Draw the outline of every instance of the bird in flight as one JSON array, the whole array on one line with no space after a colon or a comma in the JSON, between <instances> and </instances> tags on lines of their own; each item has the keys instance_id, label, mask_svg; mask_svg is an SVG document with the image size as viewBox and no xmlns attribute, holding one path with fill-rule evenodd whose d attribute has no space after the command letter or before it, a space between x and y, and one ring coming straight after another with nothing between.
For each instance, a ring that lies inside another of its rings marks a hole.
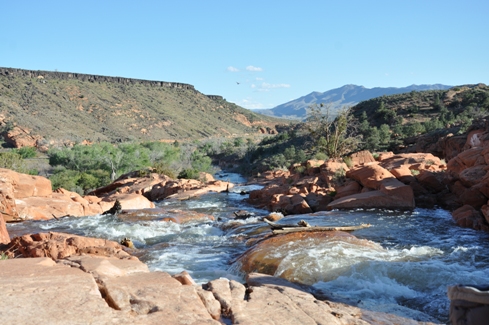
<instances>
[{"instance_id":1,"label":"bird in flight","mask_svg":"<svg viewBox=\"0 0 489 325\"><path fill-rule=\"evenodd\" d=\"M237 85L241 84L238 82L237 82L236 81Z\"/></svg>"}]
</instances>

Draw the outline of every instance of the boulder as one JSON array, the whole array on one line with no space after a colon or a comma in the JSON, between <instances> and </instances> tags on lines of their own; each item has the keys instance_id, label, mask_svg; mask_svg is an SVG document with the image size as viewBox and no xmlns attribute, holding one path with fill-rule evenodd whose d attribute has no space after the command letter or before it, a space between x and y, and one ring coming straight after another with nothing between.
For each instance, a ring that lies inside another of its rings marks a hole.
<instances>
[{"instance_id":1,"label":"boulder","mask_svg":"<svg viewBox=\"0 0 489 325\"><path fill-rule=\"evenodd\" d=\"M313 212L311 208L308 204L304 197L298 194L290 195L277 194L272 196L269 207L269 210L274 211L279 211L283 212L287 214L300 214L311 213Z\"/></svg>"},{"instance_id":2,"label":"boulder","mask_svg":"<svg viewBox=\"0 0 489 325\"><path fill-rule=\"evenodd\" d=\"M174 194L185 192L189 191L203 188L204 184L200 181L194 180L178 179L180 180L171 180L155 184L148 193L147 196L151 201L155 201L162 200Z\"/></svg>"},{"instance_id":3,"label":"boulder","mask_svg":"<svg viewBox=\"0 0 489 325\"><path fill-rule=\"evenodd\" d=\"M400 167L394 168L389 171L400 181L406 184L409 184L415 181L416 179L409 165L401 165Z\"/></svg>"},{"instance_id":4,"label":"boulder","mask_svg":"<svg viewBox=\"0 0 489 325\"><path fill-rule=\"evenodd\" d=\"M192 286L196 284L195 282L187 271L183 271L179 273L172 275L172 278L176 279L178 281L183 285L190 285Z\"/></svg>"},{"instance_id":5,"label":"boulder","mask_svg":"<svg viewBox=\"0 0 489 325\"><path fill-rule=\"evenodd\" d=\"M257 272L279 276L295 282L312 284L320 280L315 277L314 272L304 273L299 277L295 272L300 272L300 268L289 259L289 263L285 264L282 262L289 256L296 256L300 263L306 263L299 255L309 256L309 248L320 247L329 243L338 243L343 242L348 243L348 245L365 247L366 249L379 250L383 249L379 245L367 240L359 239L348 233L340 231L327 231L323 232L297 232L274 236L266 238L256 244L239 257L238 262L241 267L241 271L246 273ZM280 273L276 273L280 265ZM307 264L310 268L314 267Z\"/></svg>"},{"instance_id":6,"label":"boulder","mask_svg":"<svg viewBox=\"0 0 489 325\"><path fill-rule=\"evenodd\" d=\"M142 195L137 194L133 193L127 194L114 194L103 198L99 203L103 211L106 211L113 207L115 201L118 200L121 204L123 210L140 209L146 209L155 208L155 204Z\"/></svg>"},{"instance_id":7,"label":"boulder","mask_svg":"<svg viewBox=\"0 0 489 325\"><path fill-rule=\"evenodd\" d=\"M274 195L280 194L287 193L289 189L288 185L271 184L261 189L250 191L248 201L249 203L263 208L268 207L271 200Z\"/></svg>"},{"instance_id":8,"label":"boulder","mask_svg":"<svg viewBox=\"0 0 489 325\"><path fill-rule=\"evenodd\" d=\"M305 196L305 200L313 212L322 211L326 211L327 209L328 204L333 200L332 196L322 193L309 193Z\"/></svg>"},{"instance_id":9,"label":"boulder","mask_svg":"<svg viewBox=\"0 0 489 325\"><path fill-rule=\"evenodd\" d=\"M367 150L363 150L350 155L351 161L351 166L357 166L365 164L376 161L372 154Z\"/></svg>"},{"instance_id":10,"label":"boulder","mask_svg":"<svg viewBox=\"0 0 489 325\"><path fill-rule=\"evenodd\" d=\"M415 208L413 193L411 187L403 184L404 188L398 189L397 194L403 193L407 193L407 197L401 197L387 194L379 190L375 190L348 196L335 200L328 205L328 210L339 209L355 209L359 208L368 209L372 208L381 209L398 210L396 209L407 210L411 210ZM389 193L389 190L383 190Z\"/></svg>"},{"instance_id":11,"label":"boulder","mask_svg":"<svg viewBox=\"0 0 489 325\"><path fill-rule=\"evenodd\" d=\"M479 212L473 207L469 205L465 205L452 212L452 217L457 224L462 227L477 229L479 230L487 227L483 218Z\"/></svg>"},{"instance_id":12,"label":"boulder","mask_svg":"<svg viewBox=\"0 0 489 325\"><path fill-rule=\"evenodd\" d=\"M345 172L349 170L348 166L343 162L338 161L333 159L329 159L331 160L326 161L320 168L321 177L324 182L328 184L332 183L339 175L344 175Z\"/></svg>"},{"instance_id":13,"label":"boulder","mask_svg":"<svg viewBox=\"0 0 489 325\"><path fill-rule=\"evenodd\" d=\"M350 181L343 185L336 188L336 194L333 199L337 199L354 194L360 193L362 189L362 187L358 182L354 181Z\"/></svg>"},{"instance_id":14,"label":"boulder","mask_svg":"<svg viewBox=\"0 0 489 325\"><path fill-rule=\"evenodd\" d=\"M164 184L172 180L171 178L163 174L151 173L142 177L139 171L138 171L123 175L109 185L99 188L87 194L101 197L104 196L109 196L118 193L147 195L152 189L155 184Z\"/></svg>"},{"instance_id":15,"label":"boulder","mask_svg":"<svg viewBox=\"0 0 489 325\"><path fill-rule=\"evenodd\" d=\"M475 165L477 166L472 166L465 169L461 171L458 175L460 181L463 185L467 187L471 187L479 183L485 178L486 178L488 166L486 165Z\"/></svg>"},{"instance_id":16,"label":"boulder","mask_svg":"<svg viewBox=\"0 0 489 325\"><path fill-rule=\"evenodd\" d=\"M432 193L438 193L446 189L447 187L442 183L443 177L443 175L438 173L434 173L426 170L422 170L416 177L416 180L426 189Z\"/></svg>"},{"instance_id":17,"label":"boulder","mask_svg":"<svg viewBox=\"0 0 489 325\"><path fill-rule=\"evenodd\" d=\"M357 181L365 187L372 189L379 189L382 181L387 178L391 178L395 179L394 175L384 168L380 166L376 163L368 163L370 164L355 167L346 172L346 176Z\"/></svg>"},{"instance_id":18,"label":"boulder","mask_svg":"<svg viewBox=\"0 0 489 325\"><path fill-rule=\"evenodd\" d=\"M382 160L379 164L382 167L390 171L392 169L401 167L403 165L407 165L409 169L413 169L412 166L415 165L422 165L424 169L430 166L438 166L443 165L440 159L430 153L409 153L407 154L398 154Z\"/></svg>"}]
</instances>

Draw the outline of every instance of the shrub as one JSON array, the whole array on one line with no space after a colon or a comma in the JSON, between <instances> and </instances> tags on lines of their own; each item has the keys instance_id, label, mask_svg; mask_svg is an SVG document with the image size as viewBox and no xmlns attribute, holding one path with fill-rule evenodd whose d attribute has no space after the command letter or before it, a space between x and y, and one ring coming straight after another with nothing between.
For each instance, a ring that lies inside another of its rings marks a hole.
<instances>
[{"instance_id":1,"label":"shrub","mask_svg":"<svg viewBox=\"0 0 489 325\"><path fill-rule=\"evenodd\" d=\"M317 160L327 160L329 158L326 154L322 152L319 152L315 154L314 157Z\"/></svg>"},{"instance_id":2,"label":"shrub","mask_svg":"<svg viewBox=\"0 0 489 325\"><path fill-rule=\"evenodd\" d=\"M181 171L178 176L179 179L199 179L200 175L200 173L198 170L191 168L186 168Z\"/></svg>"},{"instance_id":3,"label":"shrub","mask_svg":"<svg viewBox=\"0 0 489 325\"><path fill-rule=\"evenodd\" d=\"M347 156L345 157L343 157L343 161L350 169L353 165L352 162L352 158Z\"/></svg>"},{"instance_id":4,"label":"shrub","mask_svg":"<svg viewBox=\"0 0 489 325\"><path fill-rule=\"evenodd\" d=\"M15 152L19 154L23 159L32 158L36 157L37 153L37 151L35 147L21 147L23 148L16 149Z\"/></svg>"},{"instance_id":5,"label":"shrub","mask_svg":"<svg viewBox=\"0 0 489 325\"><path fill-rule=\"evenodd\" d=\"M165 175L173 179L177 178L176 177L175 171L169 167L166 163L160 161L153 164L153 168L156 173Z\"/></svg>"},{"instance_id":6,"label":"shrub","mask_svg":"<svg viewBox=\"0 0 489 325\"><path fill-rule=\"evenodd\" d=\"M4 153L0 153L0 168L4 168L13 170L20 173L28 173L28 171L22 158L18 153L14 152L2 152Z\"/></svg>"}]
</instances>

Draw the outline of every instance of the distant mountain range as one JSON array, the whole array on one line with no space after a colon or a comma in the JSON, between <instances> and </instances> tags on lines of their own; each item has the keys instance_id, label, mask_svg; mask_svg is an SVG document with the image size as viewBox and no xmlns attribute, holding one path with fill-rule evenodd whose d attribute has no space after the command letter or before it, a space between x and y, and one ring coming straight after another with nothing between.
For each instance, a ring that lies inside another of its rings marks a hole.
<instances>
[{"instance_id":1,"label":"distant mountain range","mask_svg":"<svg viewBox=\"0 0 489 325\"><path fill-rule=\"evenodd\" d=\"M392 87L384 88L380 87L370 88L366 88L362 86L352 85L346 85L342 87L323 92L313 92L307 95L275 107L271 109L264 109L254 110L255 112L271 116L284 118L297 119L304 119L307 114L307 108L312 104L318 104L322 103L332 105L332 109L338 109L344 106L353 106L362 101L386 95L390 95L406 93L413 91L440 90L445 90L451 88L452 86L437 84L431 85L413 85L406 87L398 88Z\"/></svg>"}]
</instances>

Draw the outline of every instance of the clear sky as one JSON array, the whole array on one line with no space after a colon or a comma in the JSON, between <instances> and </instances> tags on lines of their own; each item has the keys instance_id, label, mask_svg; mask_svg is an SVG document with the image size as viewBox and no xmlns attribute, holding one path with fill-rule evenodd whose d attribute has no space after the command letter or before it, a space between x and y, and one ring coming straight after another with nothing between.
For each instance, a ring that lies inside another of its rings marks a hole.
<instances>
[{"instance_id":1,"label":"clear sky","mask_svg":"<svg viewBox=\"0 0 489 325\"><path fill-rule=\"evenodd\" d=\"M453 0L336 0L273 1L269 0L210 0L138 1L110 0L56 1L0 0L0 66L36 70L52 70L187 83L204 93L219 95L246 108L271 108L315 91L323 92L349 83L368 87L403 87L413 84L435 84L456 85L474 83L489 83L489 0Z\"/></svg>"}]
</instances>

